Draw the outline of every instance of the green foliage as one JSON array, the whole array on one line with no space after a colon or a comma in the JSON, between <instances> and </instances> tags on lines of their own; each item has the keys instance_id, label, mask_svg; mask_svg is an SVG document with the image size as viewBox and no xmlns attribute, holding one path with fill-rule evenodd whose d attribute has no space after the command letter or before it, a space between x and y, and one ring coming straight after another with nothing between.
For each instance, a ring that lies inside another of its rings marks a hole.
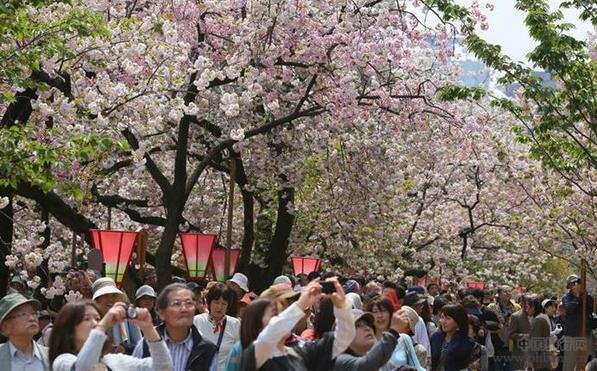
<instances>
[{"instance_id":1,"label":"green foliage","mask_svg":"<svg viewBox=\"0 0 597 371\"><path fill-rule=\"evenodd\" d=\"M546 274L540 277L527 277L521 276L521 285L529 291L542 294L547 294L560 296L565 293L565 280L567 276L573 273L573 269L568 261L558 258L552 258L543 264L542 269Z\"/></svg>"},{"instance_id":2,"label":"green foliage","mask_svg":"<svg viewBox=\"0 0 597 371\"><path fill-rule=\"evenodd\" d=\"M79 51L69 49L76 39L107 36L108 32L103 15L82 7L77 0L52 1L48 0L32 0L26 1L10 0L0 3L0 88L0 104L7 105L14 102L17 90L30 88L39 91L47 91L50 87L47 81L40 81L35 72L60 73L63 78L68 76L68 63ZM79 175L92 167L92 161L104 153L129 150L128 144L95 134L69 135L66 141L62 140L58 129L46 129L45 123L36 122L12 123L0 129L0 185L15 188L23 181L40 187L44 192L59 189L80 201L84 196ZM44 70L44 62L53 60L54 71Z\"/></svg>"},{"instance_id":3,"label":"green foliage","mask_svg":"<svg viewBox=\"0 0 597 371\"><path fill-rule=\"evenodd\" d=\"M499 46L490 44L472 32L468 33L465 43L469 51L491 68L504 74L497 82L504 84L519 84L522 89L521 99L516 101L501 99L492 103L509 111L520 121L521 125L514 128L518 141L530 145L530 156L557 171L566 178L574 182L583 181L583 170L597 168L597 113L595 77L597 73L597 62L590 57L587 43L565 34L573 25L562 22L563 16L561 10L551 11L547 2L543 0L517 0L516 8L526 13L525 23L530 35L539 45L527 56L534 68L546 70L556 83L555 87L548 85L530 69L504 55ZM479 89L450 85L438 92L441 100L478 99L483 95ZM595 3L582 0L562 2L561 8L579 8L582 12L580 18L596 24ZM435 1L431 3L444 14L446 20L453 21L457 14L466 29L471 22L471 15L461 9L455 11L443 1ZM592 190L582 189L585 193L592 194Z\"/></svg>"},{"instance_id":4,"label":"green foliage","mask_svg":"<svg viewBox=\"0 0 597 371\"><path fill-rule=\"evenodd\" d=\"M460 85L452 84L448 84L441 89L438 93L438 99L441 101L452 101L458 99L469 99L478 100L485 96L486 92L483 88L479 87L469 87Z\"/></svg>"},{"instance_id":5,"label":"green foliage","mask_svg":"<svg viewBox=\"0 0 597 371\"><path fill-rule=\"evenodd\" d=\"M430 0L425 3L430 7L439 10L442 14L443 20L447 22L458 21L463 22L463 26L464 30L472 31L472 27L473 23L470 17L470 13L467 8L457 4L450 0Z\"/></svg>"},{"instance_id":6,"label":"green foliage","mask_svg":"<svg viewBox=\"0 0 597 371\"><path fill-rule=\"evenodd\" d=\"M53 58L57 60L64 61L75 57L74 51L69 49L68 44L73 37L84 37L100 35L107 35L107 30L101 15L87 10L81 10L70 5L72 1L54 1L44 0L22 1L13 0L4 2L0 6L0 66L0 88L5 89L18 87L25 88L40 88L43 84L30 78L32 71L40 71L43 62ZM38 9L51 10L59 7L60 16L49 19L39 19L29 13ZM0 91L0 103L14 102L14 92L6 91Z\"/></svg>"},{"instance_id":7,"label":"green foliage","mask_svg":"<svg viewBox=\"0 0 597 371\"><path fill-rule=\"evenodd\" d=\"M39 135L39 130L31 125L23 125L0 129L0 187L7 187L16 188L23 181L40 187L45 193L55 189L60 189L80 200L83 196L80 185L73 179L77 179L76 175L84 171L84 164L99 155L113 151L118 146L111 139L94 135L86 135L74 136L65 144L53 144Z\"/></svg>"}]
</instances>

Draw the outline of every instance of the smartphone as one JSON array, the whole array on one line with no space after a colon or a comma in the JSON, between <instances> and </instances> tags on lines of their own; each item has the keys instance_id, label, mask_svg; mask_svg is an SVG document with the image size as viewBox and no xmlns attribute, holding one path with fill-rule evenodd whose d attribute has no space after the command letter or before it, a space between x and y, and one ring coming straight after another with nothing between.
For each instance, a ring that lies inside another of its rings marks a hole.
<instances>
[{"instance_id":1,"label":"smartphone","mask_svg":"<svg viewBox=\"0 0 597 371\"><path fill-rule=\"evenodd\" d=\"M336 292L336 290L334 282L328 281L322 281L324 282L320 282L320 284L322 287L322 293L326 294L330 294Z\"/></svg>"}]
</instances>

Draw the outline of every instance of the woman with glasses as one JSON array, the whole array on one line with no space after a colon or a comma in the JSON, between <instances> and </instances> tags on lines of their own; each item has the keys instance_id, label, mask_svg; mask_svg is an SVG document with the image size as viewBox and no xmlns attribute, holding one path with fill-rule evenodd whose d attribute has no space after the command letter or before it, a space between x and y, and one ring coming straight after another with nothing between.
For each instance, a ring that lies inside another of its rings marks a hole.
<instances>
[{"instance_id":1,"label":"woman with glasses","mask_svg":"<svg viewBox=\"0 0 597 371\"><path fill-rule=\"evenodd\" d=\"M209 288L206 295L206 300L209 311L195 316L193 321L195 326L204 337L207 340L215 344L218 352L218 370L224 370L227 356L234 345L238 340L240 335L240 320L226 314L229 307L236 298L232 290L226 285L222 283L217 283Z\"/></svg>"},{"instance_id":2,"label":"woman with glasses","mask_svg":"<svg viewBox=\"0 0 597 371\"><path fill-rule=\"evenodd\" d=\"M90 301L80 301L73 303L69 303L61 309L55 321L50 339L49 360L53 371L90 370L172 370L172 362L165 343L153 326L151 316L147 310L142 308L133 309L128 316L136 317L133 322L142 330L150 349L151 358L139 359L128 355L107 353L112 344L105 333L115 325L123 322L127 317L126 304L119 302L112 306L105 315L101 318L96 304Z\"/></svg>"}]
</instances>

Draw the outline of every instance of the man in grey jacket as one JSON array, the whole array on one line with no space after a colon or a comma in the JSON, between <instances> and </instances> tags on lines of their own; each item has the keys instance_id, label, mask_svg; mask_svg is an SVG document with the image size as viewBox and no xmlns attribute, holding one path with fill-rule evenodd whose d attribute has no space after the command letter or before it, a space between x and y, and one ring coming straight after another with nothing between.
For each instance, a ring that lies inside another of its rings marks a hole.
<instances>
[{"instance_id":1,"label":"man in grey jacket","mask_svg":"<svg viewBox=\"0 0 597 371\"><path fill-rule=\"evenodd\" d=\"M353 314L356 330L356 334L354 339L348 349L342 354L337 357L334 366L334 370L349 370L353 371L378 370L388 362L396 346L401 332L406 333L408 328L408 321L403 314L394 313L391 319L390 329L384 333L381 339L376 343L373 314L356 309L353 309Z\"/></svg>"},{"instance_id":2,"label":"man in grey jacket","mask_svg":"<svg viewBox=\"0 0 597 371\"><path fill-rule=\"evenodd\" d=\"M37 301L32 299L28 299L20 293L10 293L0 300L0 332L8 338L8 342L0 345L0 369L4 371L30 370L35 371L45 371L49 370L47 348L36 343L32 338L39 332L38 315L41 304Z\"/></svg>"}]
</instances>

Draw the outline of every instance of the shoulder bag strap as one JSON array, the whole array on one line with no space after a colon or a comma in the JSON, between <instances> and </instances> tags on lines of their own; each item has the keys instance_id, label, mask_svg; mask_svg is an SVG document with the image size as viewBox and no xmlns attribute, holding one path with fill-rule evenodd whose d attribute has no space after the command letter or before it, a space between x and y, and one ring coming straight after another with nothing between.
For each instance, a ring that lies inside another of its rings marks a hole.
<instances>
[{"instance_id":1,"label":"shoulder bag strap","mask_svg":"<svg viewBox=\"0 0 597 371\"><path fill-rule=\"evenodd\" d=\"M225 330L227 317L225 316L223 320L223 321L217 344L216 346L216 350L219 351Z\"/></svg>"}]
</instances>

